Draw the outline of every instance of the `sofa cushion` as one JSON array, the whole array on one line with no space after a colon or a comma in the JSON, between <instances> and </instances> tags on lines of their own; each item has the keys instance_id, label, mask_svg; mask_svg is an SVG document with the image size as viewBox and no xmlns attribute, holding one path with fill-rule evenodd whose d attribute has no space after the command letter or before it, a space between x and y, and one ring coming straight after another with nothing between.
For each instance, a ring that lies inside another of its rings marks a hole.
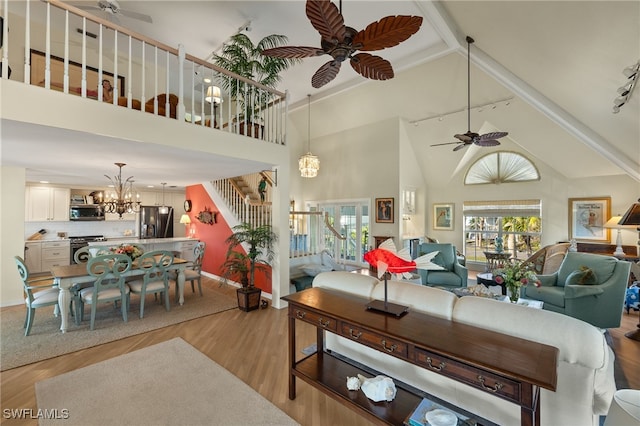
<instances>
[{"instance_id":1,"label":"sofa cushion","mask_svg":"<svg viewBox=\"0 0 640 426\"><path fill-rule=\"evenodd\" d=\"M566 280L565 285L591 285L599 283L595 274L592 269L583 266L583 267L570 273Z\"/></svg>"},{"instance_id":2,"label":"sofa cushion","mask_svg":"<svg viewBox=\"0 0 640 426\"><path fill-rule=\"evenodd\" d=\"M525 298L529 297L533 299L543 301L547 309L549 308L548 304L563 308L565 307L565 294L564 287L553 286L547 287L543 286L539 287L533 285L529 285L521 288L521 297Z\"/></svg>"},{"instance_id":3,"label":"sofa cushion","mask_svg":"<svg viewBox=\"0 0 640 426\"><path fill-rule=\"evenodd\" d=\"M371 294L374 288L379 282L377 278L368 275L357 273L342 271L332 271L328 272L323 272L317 275L313 281L313 287L318 287L338 290L366 297L371 297Z\"/></svg>"},{"instance_id":4,"label":"sofa cushion","mask_svg":"<svg viewBox=\"0 0 640 426\"><path fill-rule=\"evenodd\" d=\"M453 311L453 307L458 298L452 293L448 291L431 287L425 287L421 285L412 283L396 281L388 281L387 286L387 296L389 301L407 306L412 310L419 311L443 318L450 319ZM371 296L373 299L384 300L384 282L380 282L372 291Z\"/></svg>"},{"instance_id":5,"label":"sofa cushion","mask_svg":"<svg viewBox=\"0 0 640 426\"><path fill-rule=\"evenodd\" d=\"M428 271L426 284L430 285L453 286L461 287L461 278L456 274L452 272L446 271Z\"/></svg>"},{"instance_id":6,"label":"sofa cushion","mask_svg":"<svg viewBox=\"0 0 640 426\"><path fill-rule=\"evenodd\" d=\"M586 266L592 269L600 283L606 282L613 274L615 268L618 261L615 257L576 252L568 252L558 272L558 276L556 285L560 286L564 286L569 275L573 272L580 269L581 267Z\"/></svg>"},{"instance_id":7,"label":"sofa cushion","mask_svg":"<svg viewBox=\"0 0 640 426\"><path fill-rule=\"evenodd\" d=\"M301 265L300 268L305 274L311 277L316 277L319 273L324 272L328 272L334 269L330 266L328 266L320 264L304 264L306 265Z\"/></svg>"}]
</instances>

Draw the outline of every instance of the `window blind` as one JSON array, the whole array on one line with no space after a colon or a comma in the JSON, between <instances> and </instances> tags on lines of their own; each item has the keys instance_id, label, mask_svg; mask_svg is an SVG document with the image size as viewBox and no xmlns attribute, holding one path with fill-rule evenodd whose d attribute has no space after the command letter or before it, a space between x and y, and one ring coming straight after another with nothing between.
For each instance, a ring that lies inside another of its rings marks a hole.
<instances>
[{"instance_id":1,"label":"window blind","mask_svg":"<svg viewBox=\"0 0 640 426\"><path fill-rule=\"evenodd\" d=\"M530 199L532 200L508 200L486 201L465 201L463 204L463 214L466 216L477 216L496 217L513 216L517 217L528 216L532 216L541 217L541 200Z\"/></svg>"}]
</instances>

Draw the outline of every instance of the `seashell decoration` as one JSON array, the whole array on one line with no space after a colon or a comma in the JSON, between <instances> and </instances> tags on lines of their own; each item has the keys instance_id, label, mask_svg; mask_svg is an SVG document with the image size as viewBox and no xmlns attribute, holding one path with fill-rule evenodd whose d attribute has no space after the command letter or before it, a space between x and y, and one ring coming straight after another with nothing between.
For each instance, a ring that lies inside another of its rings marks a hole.
<instances>
[{"instance_id":1,"label":"seashell decoration","mask_svg":"<svg viewBox=\"0 0 640 426\"><path fill-rule=\"evenodd\" d=\"M396 395L396 388L392 379L388 377L380 375L373 378L367 378L361 375L357 375L361 383L360 388L368 398L375 402L383 401L392 401Z\"/></svg>"},{"instance_id":2,"label":"seashell decoration","mask_svg":"<svg viewBox=\"0 0 640 426\"><path fill-rule=\"evenodd\" d=\"M356 377L347 377L347 389L350 390L354 390L356 391L360 389L361 385L360 380Z\"/></svg>"}]
</instances>

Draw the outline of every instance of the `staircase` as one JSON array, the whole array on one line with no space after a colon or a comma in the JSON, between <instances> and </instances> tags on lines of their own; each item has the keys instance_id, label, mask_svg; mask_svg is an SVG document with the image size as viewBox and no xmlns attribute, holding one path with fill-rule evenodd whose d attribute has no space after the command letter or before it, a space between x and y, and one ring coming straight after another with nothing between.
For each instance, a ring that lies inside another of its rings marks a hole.
<instances>
[{"instance_id":1,"label":"staircase","mask_svg":"<svg viewBox=\"0 0 640 426\"><path fill-rule=\"evenodd\" d=\"M267 172L261 172L252 174L225 179L221 179L212 181L212 185L227 205L229 209L234 215L239 222L251 223L255 226L271 225L272 221L272 214L270 192L269 187L273 184ZM263 176L267 177L268 186L264 203L262 203L257 189L259 182Z\"/></svg>"}]
</instances>

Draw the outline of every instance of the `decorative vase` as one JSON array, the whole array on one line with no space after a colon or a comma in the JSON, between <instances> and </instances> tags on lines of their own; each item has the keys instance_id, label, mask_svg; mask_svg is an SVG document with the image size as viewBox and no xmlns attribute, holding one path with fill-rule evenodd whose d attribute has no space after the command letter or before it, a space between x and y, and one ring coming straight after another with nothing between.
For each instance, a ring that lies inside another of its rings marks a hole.
<instances>
[{"instance_id":1,"label":"decorative vase","mask_svg":"<svg viewBox=\"0 0 640 426\"><path fill-rule=\"evenodd\" d=\"M514 285L507 285L507 288L509 292L509 298L511 303L517 303L518 300L520 296L520 286Z\"/></svg>"}]
</instances>

